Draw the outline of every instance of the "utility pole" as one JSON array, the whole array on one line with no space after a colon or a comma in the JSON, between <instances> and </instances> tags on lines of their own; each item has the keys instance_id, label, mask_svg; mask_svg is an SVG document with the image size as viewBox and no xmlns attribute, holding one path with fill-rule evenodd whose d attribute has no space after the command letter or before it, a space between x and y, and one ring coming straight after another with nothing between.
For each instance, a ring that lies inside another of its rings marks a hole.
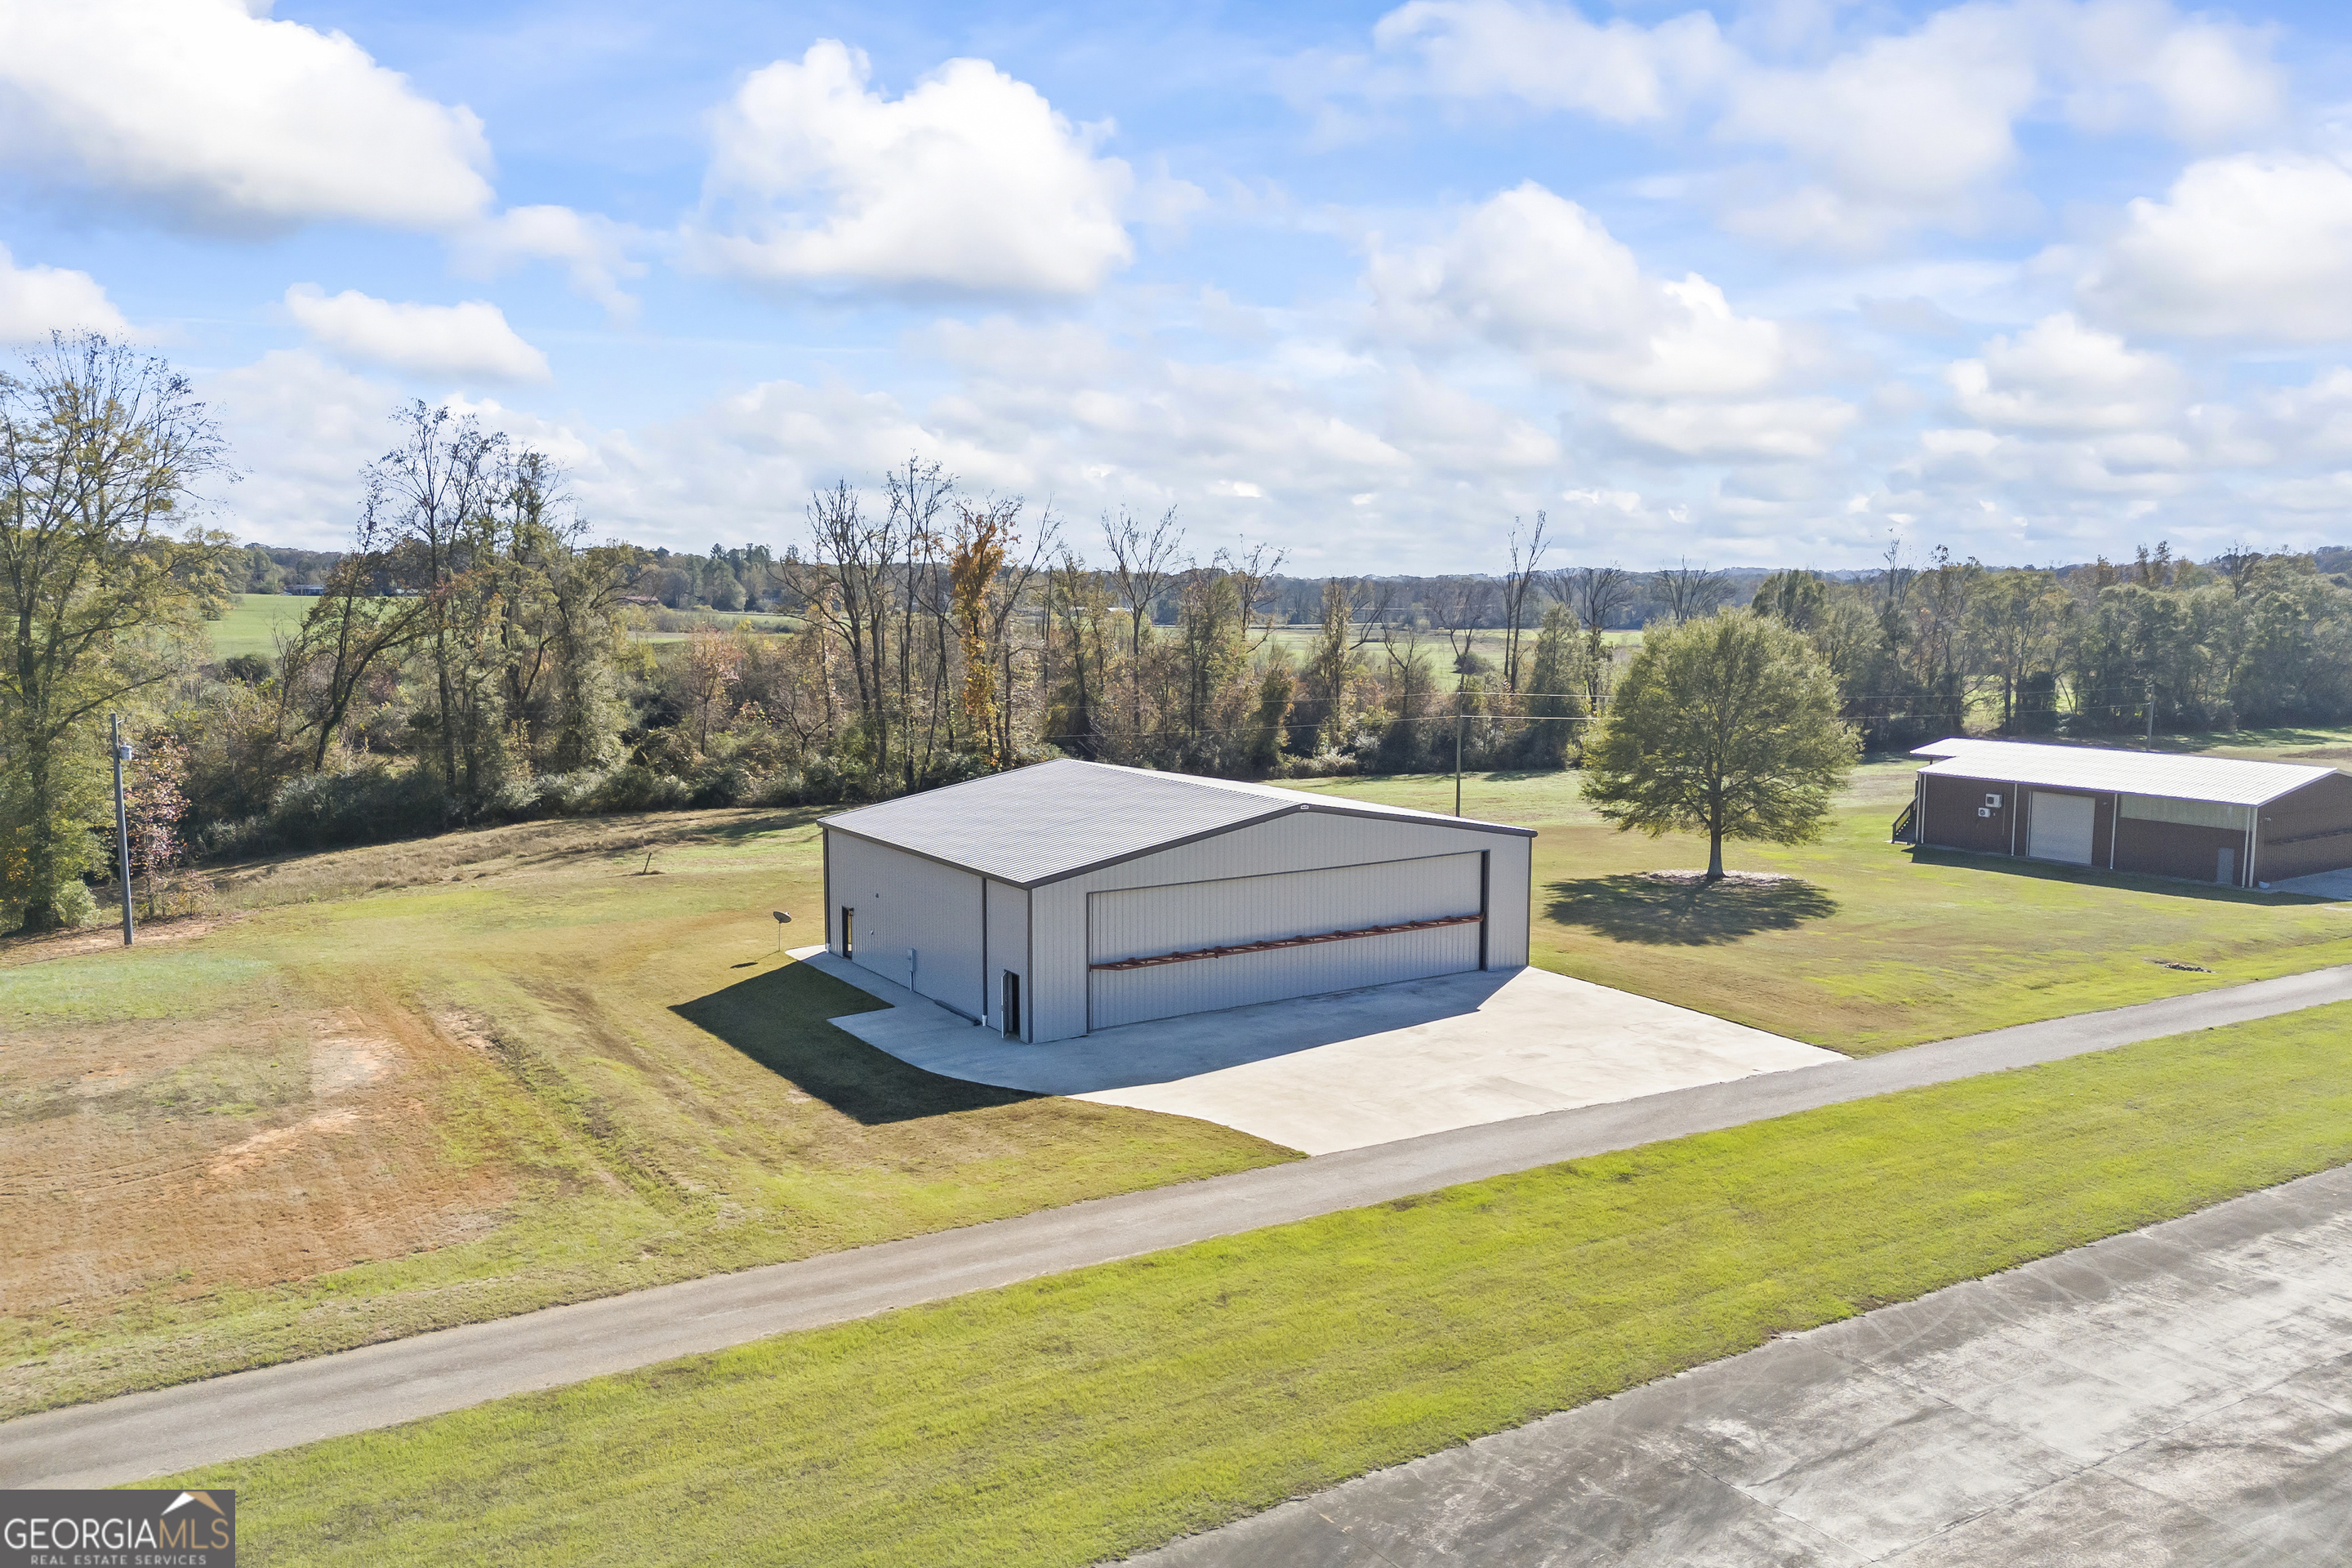
<instances>
[{"instance_id":1,"label":"utility pole","mask_svg":"<svg viewBox=\"0 0 2352 1568\"><path fill-rule=\"evenodd\" d=\"M1462 816L1462 767L1464 727L1467 717L1459 710L1459 694L1457 694L1457 717L1454 780L1455 789L1454 814L1458 818Z\"/></svg>"},{"instance_id":2,"label":"utility pole","mask_svg":"<svg viewBox=\"0 0 2352 1568\"><path fill-rule=\"evenodd\" d=\"M119 715L110 715L113 764L114 799L118 835L118 850L123 942L126 947L133 944L134 933L131 864L124 796L123 764L132 754L121 739Z\"/></svg>"}]
</instances>

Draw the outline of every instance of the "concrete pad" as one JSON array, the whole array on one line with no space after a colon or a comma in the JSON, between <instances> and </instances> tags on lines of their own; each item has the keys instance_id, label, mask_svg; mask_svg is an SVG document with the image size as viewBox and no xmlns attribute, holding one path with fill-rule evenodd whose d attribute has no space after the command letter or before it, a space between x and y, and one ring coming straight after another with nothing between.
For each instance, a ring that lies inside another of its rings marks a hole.
<instances>
[{"instance_id":1,"label":"concrete pad","mask_svg":"<svg viewBox=\"0 0 2352 1568\"><path fill-rule=\"evenodd\" d=\"M835 1018L835 1026L907 1062L945 1077L1212 1121L1314 1155L1580 1106L1612 1102L1767 1073L1845 1061L1839 1055L1680 1007L1536 969L1458 974L1137 1024L1041 1046L1014 1043L819 949L802 949L793 955L894 1004L892 1010Z\"/></svg>"},{"instance_id":2,"label":"concrete pad","mask_svg":"<svg viewBox=\"0 0 2352 1568\"><path fill-rule=\"evenodd\" d=\"M2293 892L2338 900L2352 900L2352 869L2341 869L2266 883L2270 890Z\"/></svg>"}]
</instances>

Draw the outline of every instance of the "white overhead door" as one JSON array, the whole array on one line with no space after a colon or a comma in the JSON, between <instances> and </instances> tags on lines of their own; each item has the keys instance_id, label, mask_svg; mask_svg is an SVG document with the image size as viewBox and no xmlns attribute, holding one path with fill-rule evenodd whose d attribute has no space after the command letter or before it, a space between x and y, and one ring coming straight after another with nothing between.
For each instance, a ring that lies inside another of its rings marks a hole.
<instances>
[{"instance_id":1,"label":"white overhead door","mask_svg":"<svg viewBox=\"0 0 2352 1568\"><path fill-rule=\"evenodd\" d=\"M1475 852L1381 863L1092 893L1088 899L1089 1029L1266 1001L1475 969L1480 962L1481 855Z\"/></svg>"},{"instance_id":2,"label":"white overhead door","mask_svg":"<svg viewBox=\"0 0 2352 1568\"><path fill-rule=\"evenodd\" d=\"M2033 791L2031 798L2029 854L2032 858L2085 865L2092 863L2094 848L2095 798L2087 795Z\"/></svg>"}]
</instances>

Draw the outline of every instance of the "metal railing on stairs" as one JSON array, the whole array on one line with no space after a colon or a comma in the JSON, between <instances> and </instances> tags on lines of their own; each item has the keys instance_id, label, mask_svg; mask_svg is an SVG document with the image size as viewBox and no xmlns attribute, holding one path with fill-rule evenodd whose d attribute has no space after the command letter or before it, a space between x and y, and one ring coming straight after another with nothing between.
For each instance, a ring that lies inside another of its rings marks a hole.
<instances>
[{"instance_id":1,"label":"metal railing on stairs","mask_svg":"<svg viewBox=\"0 0 2352 1568\"><path fill-rule=\"evenodd\" d=\"M1917 840L1917 804L1916 800L1906 805L1893 825L1889 842L1898 844L1916 844Z\"/></svg>"}]
</instances>

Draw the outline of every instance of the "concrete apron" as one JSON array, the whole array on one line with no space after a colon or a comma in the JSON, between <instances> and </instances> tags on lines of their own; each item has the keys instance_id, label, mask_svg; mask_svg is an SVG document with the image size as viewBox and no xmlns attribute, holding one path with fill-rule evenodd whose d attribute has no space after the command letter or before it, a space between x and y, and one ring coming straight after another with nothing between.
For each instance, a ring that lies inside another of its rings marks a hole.
<instances>
[{"instance_id":1,"label":"concrete apron","mask_svg":"<svg viewBox=\"0 0 2352 1568\"><path fill-rule=\"evenodd\" d=\"M836 1017L832 1023L886 1053L943 1077L1208 1120L1313 1155L1577 1107L1606 1103L1846 1059L1835 1054L1684 1008L1536 969L1457 974L1130 1025L1047 1045L1020 1045L817 947L792 955L894 1005L889 1010Z\"/></svg>"}]
</instances>

